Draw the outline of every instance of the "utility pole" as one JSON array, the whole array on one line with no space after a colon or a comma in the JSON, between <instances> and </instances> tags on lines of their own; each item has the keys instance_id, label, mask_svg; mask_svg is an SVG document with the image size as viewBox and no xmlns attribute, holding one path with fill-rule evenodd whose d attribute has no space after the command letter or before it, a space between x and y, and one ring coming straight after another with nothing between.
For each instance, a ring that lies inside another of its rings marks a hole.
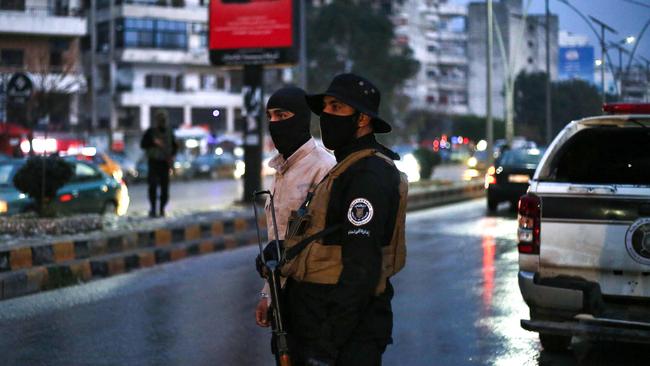
<instances>
[{"instance_id":1,"label":"utility pole","mask_svg":"<svg viewBox=\"0 0 650 366\"><path fill-rule=\"evenodd\" d=\"M307 0L299 0L300 14L300 36L300 47L299 62L300 82L300 86L303 90L307 89L307 48L306 20L307 14Z\"/></svg>"},{"instance_id":2,"label":"utility pole","mask_svg":"<svg viewBox=\"0 0 650 366\"><path fill-rule=\"evenodd\" d=\"M96 15L96 0L90 0L90 19L89 23L90 45L91 50L90 55L90 78L91 82L90 95L91 99L90 104L90 109L91 118L90 125L86 132L87 133L86 138L89 137L88 133L98 127L97 118L97 103L96 105L97 93L96 87L97 79L97 61L96 57L97 47L97 38Z\"/></svg>"},{"instance_id":3,"label":"utility pole","mask_svg":"<svg viewBox=\"0 0 650 366\"><path fill-rule=\"evenodd\" d=\"M603 105L606 101L605 73L606 61L606 55L605 32L609 31L614 34L617 34L617 31L603 22L591 16L588 17L595 23L600 26L601 30L600 34L601 56L601 81L602 101Z\"/></svg>"},{"instance_id":4,"label":"utility pole","mask_svg":"<svg viewBox=\"0 0 650 366\"><path fill-rule=\"evenodd\" d=\"M492 165L494 160L493 149L493 132L492 109L492 100L491 96L492 92L492 68L493 46L493 23L492 0L487 0L486 12L487 18L487 62L486 69L487 67L486 80L486 118L487 138L488 164Z\"/></svg>"},{"instance_id":5,"label":"utility pole","mask_svg":"<svg viewBox=\"0 0 650 366\"><path fill-rule=\"evenodd\" d=\"M550 21L549 0L545 0L545 8L546 12L545 17L545 25L546 69L546 108L545 112L546 126L546 142L547 146L550 145L552 137L551 105L551 80L550 57Z\"/></svg>"}]
</instances>

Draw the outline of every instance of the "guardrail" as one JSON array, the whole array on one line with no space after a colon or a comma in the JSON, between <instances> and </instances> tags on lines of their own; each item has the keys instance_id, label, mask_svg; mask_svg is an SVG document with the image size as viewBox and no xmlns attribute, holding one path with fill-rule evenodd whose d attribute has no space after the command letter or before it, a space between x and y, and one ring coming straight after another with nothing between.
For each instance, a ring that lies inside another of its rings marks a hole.
<instances>
[{"instance_id":1,"label":"guardrail","mask_svg":"<svg viewBox=\"0 0 650 366\"><path fill-rule=\"evenodd\" d=\"M205 216L191 222L161 223L164 227L110 233L99 238L96 234L40 243L17 244L0 250L0 300L7 299L86 282L203 254L232 249L257 243L255 220L252 213L240 212L235 215L224 215L220 218ZM409 193L407 210L411 211L479 197L485 194L481 183L460 183L442 187L416 187ZM264 218L261 214L259 226L265 228Z\"/></svg>"}]
</instances>

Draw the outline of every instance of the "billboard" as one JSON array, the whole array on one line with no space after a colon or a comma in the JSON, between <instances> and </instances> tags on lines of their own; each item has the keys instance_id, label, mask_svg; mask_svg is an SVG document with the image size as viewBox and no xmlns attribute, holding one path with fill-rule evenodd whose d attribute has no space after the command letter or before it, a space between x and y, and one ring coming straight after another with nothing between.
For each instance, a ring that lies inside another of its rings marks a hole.
<instances>
[{"instance_id":1,"label":"billboard","mask_svg":"<svg viewBox=\"0 0 650 366\"><path fill-rule=\"evenodd\" d=\"M297 45L298 41L297 32L297 2L292 0L211 0L209 11L209 39L210 59L212 64L220 66L239 65L262 65L295 63L297 58Z\"/></svg>"},{"instance_id":2,"label":"billboard","mask_svg":"<svg viewBox=\"0 0 650 366\"><path fill-rule=\"evenodd\" d=\"M560 80L577 79L581 79L591 83L594 83L594 48L591 46L576 46L574 47L560 47L559 50L558 71Z\"/></svg>"}]
</instances>

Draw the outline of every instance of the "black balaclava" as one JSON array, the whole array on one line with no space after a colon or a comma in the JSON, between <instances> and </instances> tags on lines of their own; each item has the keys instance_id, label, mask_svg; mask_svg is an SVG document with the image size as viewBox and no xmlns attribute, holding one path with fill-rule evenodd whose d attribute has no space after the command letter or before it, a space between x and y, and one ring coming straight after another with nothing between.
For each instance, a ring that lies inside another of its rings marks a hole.
<instances>
[{"instance_id":1,"label":"black balaclava","mask_svg":"<svg viewBox=\"0 0 650 366\"><path fill-rule=\"evenodd\" d=\"M269 99L267 103L267 109L279 108L291 111L295 115L285 120L273 122L269 121L269 131L274 144L279 153L286 159L287 159L306 142L311 138L310 129L310 124L311 112L307 104L304 90L296 87L285 87L275 92Z\"/></svg>"},{"instance_id":2,"label":"black balaclava","mask_svg":"<svg viewBox=\"0 0 650 366\"><path fill-rule=\"evenodd\" d=\"M358 111L351 115L345 116L334 115L324 112L321 113L320 118L320 125L323 144L329 149L335 151L350 144L355 138L355 134L358 129L358 123L360 114Z\"/></svg>"}]
</instances>

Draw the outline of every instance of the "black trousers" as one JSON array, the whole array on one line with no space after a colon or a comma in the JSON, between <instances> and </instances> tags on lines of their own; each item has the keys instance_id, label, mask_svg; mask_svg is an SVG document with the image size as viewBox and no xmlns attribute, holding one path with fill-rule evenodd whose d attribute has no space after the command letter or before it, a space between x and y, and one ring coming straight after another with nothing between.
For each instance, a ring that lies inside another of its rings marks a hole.
<instances>
[{"instance_id":1,"label":"black trousers","mask_svg":"<svg viewBox=\"0 0 650 366\"><path fill-rule=\"evenodd\" d=\"M382 366L382 356L386 348L386 346L379 343L377 340L353 340L344 345L340 350L334 366ZM304 351L305 345L299 340L294 337L290 337L289 342L292 366L306 366L306 361Z\"/></svg>"},{"instance_id":2,"label":"black trousers","mask_svg":"<svg viewBox=\"0 0 650 366\"><path fill-rule=\"evenodd\" d=\"M166 161L154 160L148 160L148 193L150 204L150 208L152 212L156 213L156 204L158 187L160 187L160 211L163 211L169 199L169 183L170 179L169 172L170 166Z\"/></svg>"}]
</instances>

